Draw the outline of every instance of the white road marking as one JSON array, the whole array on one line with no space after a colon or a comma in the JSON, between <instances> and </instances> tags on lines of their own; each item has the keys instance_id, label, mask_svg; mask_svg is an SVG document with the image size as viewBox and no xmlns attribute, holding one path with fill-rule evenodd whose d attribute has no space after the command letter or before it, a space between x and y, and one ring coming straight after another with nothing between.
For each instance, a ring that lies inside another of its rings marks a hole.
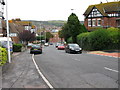
<instances>
[{"instance_id":1,"label":"white road marking","mask_svg":"<svg viewBox=\"0 0 120 90\"><path fill-rule=\"evenodd\" d=\"M42 73L39 68L36 62L35 63L34 54L32 54L32 59L38 72L42 78L46 83L49 87L50 89L55 90L48 80L47 79Z\"/></svg>"},{"instance_id":2,"label":"white road marking","mask_svg":"<svg viewBox=\"0 0 120 90\"><path fill-rule=\"evenodd\" d=\"M75 59L73 60L80 61L79 59Z\"/></svg>"},{"instance_id":3,"label":"white road marking","mask_svg":"<svg viewBox=\"0 0 120 90\"><path fill-rule=\"evenodd\" d=\"M116 70L115 70L105 67L104 66L105 69L115 72L120 72Z\"/></svg>"}]
</instances>

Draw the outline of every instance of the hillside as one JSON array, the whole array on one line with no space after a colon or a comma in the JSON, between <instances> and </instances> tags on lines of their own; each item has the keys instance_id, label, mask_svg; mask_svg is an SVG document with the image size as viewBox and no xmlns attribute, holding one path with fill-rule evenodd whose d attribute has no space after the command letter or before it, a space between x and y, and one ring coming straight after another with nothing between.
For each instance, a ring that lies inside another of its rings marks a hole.
<instances>
[{"instance_id":1,"label":"hillside","mask_svg":"<svg viewBox=\"0 0 120 90\"><path fill-rule=\"evenodd\" d=\"M49 26L53 26L60 27L64 25L65 22L66 24L66 21L58 20L46 21L35 21L29 20L31 21L33 25L40 26L40 25Z\"/></svg>"}]
</instances>

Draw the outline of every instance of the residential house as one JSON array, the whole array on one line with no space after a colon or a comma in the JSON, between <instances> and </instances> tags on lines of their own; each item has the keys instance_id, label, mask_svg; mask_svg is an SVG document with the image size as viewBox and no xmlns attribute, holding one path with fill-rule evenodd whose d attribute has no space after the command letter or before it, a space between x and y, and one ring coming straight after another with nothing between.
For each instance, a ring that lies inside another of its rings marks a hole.
<instances>
[{"instance_id":1,"label":"residential house","mask_svg":"<svg viewBox=\"0 0 120 90\"><path fill-rule=\"evenodd\" d=\"M4 11L4 7L5 3L4 0L0 0L0 37L4 36L5 32L5 28L3 28L4 20L4 15L3 17Z\"/></svg>"},{"instance_id":2,"label":"residential house","mask_svg":"<svg viewBox=\"0 0 120 90\"><path fill-rule=\"evenodd\" d=\"M85 16L84 23L85 27L89 30L88 31L96 30L95 29L100 27L102 28L106 28L113 27L120 28L120 1L115 1L117 2L113 2L103 3L101 2L100 4L92 5L89 6L83 15Z\"/></svg>"},{"instance_id":3,"label":"residential house","mask_svg":"<svg viewBox=\"0 0 120 90\"><path fill-rule=\"evenodd\" d=\"M30 30L32 32L36 31L35 30L35 26L30 23L32 22L26 21L22 21L19 19L11 19L13 20L9 20L10 33L10 37L11 37L14 43L19 43L20 41L18 35L18 34L24 30Z\"/></svg>"}]
</instances>

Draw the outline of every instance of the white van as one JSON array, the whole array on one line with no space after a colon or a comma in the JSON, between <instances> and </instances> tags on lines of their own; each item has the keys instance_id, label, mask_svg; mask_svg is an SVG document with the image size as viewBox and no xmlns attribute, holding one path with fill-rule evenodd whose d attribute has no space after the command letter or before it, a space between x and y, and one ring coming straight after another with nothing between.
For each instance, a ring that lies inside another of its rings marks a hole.
<instances>
[{"instance_id":1,"label":"white van","mask_svg":"<svg viewBox=\"0 0 120 90\"><path fill-rule=\"evenodd\" d=\"M0 46L5 47L3 48L8 48L7 43L7 37L0 37ZM10 51L13 52L13 43L11 38L9 38L10 47Z\"/></svg>"}]
</instances>

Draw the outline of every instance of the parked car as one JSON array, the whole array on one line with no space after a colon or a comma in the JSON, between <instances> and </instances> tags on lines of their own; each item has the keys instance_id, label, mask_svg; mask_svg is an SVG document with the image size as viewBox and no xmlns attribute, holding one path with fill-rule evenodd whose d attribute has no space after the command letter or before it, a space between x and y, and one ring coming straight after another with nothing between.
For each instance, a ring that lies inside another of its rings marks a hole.
<instances>
[{"instance_id":1,"label":"parked car","mask_svg":"<svg viewBox=\"0 0 120 90\"><path fill-rule=\"evenodd\" d=\"M49 45L53 45L53 43L49 43Z\"/></svg>"},{"instance_id":2,"label":"parked car","mask_svg":"<svg viewBox=\"0 0 120 90\"><path fill-rule=\"evenodd\" d=\"M4 48L8 49L8 39L9 41L10 52L13 53L13 43L12 38L9 37L9 39L6 37L0 37L0 46L4 47Z\"/></svg>"},{"instance_id":3,"label":"parked car","mask_svg":"<svg viewBox=\"0 0 120 90\"><path fill-rule=\"evenodd\" d=\"M60 44L61 43L56 43L55 45L56 49Z\"/></svg>"},{"instance_id":4,"label":"parked car","mask_svg":"<svg viewBox=\"0 0 120 90\"><path fill-rule=\"evenodd\" d=\"M40 45L32 45L32 46L30 50L30 54L42 54L42 46Z\"/></svg>"},{"instance_id":5,"label":"parked car","mask_svg":"<svg viewBox=\"0 0 120 90\"><path fill-rule=\"evenodd\" d=\"M34 45L32 43L28 43L27 47L30 48Z\"/></svg>"},{"instance_id":6,"label":"parked car","mask_svg":"<svg viewBox=\"0 0 120 90\"><path fill-rule=\"evenodd\" d=\"M45 43L44 46L49 46L49 43Z\"/></svg>"},{"instance_id":7,"label":"parked car","mask_svg":"<svg viewBox=\"0 0 120 90\"><path fill-rule=\"evenodd\" d=\"M59 44L57 48L59 50L64 50L65 48L66 47L62 44Z\"/></svg>"},{"instance_id":8,"label":"parked car","mask_svg":"<svg viewBox=\"0 0 120 90\"><path fill-rule=\"evenodd\" d=\"M67 44L65 48L65 52L68 53L82 53L82 48L79 48L81 47L77 44Z\"/></svg>"}]
</instances>

